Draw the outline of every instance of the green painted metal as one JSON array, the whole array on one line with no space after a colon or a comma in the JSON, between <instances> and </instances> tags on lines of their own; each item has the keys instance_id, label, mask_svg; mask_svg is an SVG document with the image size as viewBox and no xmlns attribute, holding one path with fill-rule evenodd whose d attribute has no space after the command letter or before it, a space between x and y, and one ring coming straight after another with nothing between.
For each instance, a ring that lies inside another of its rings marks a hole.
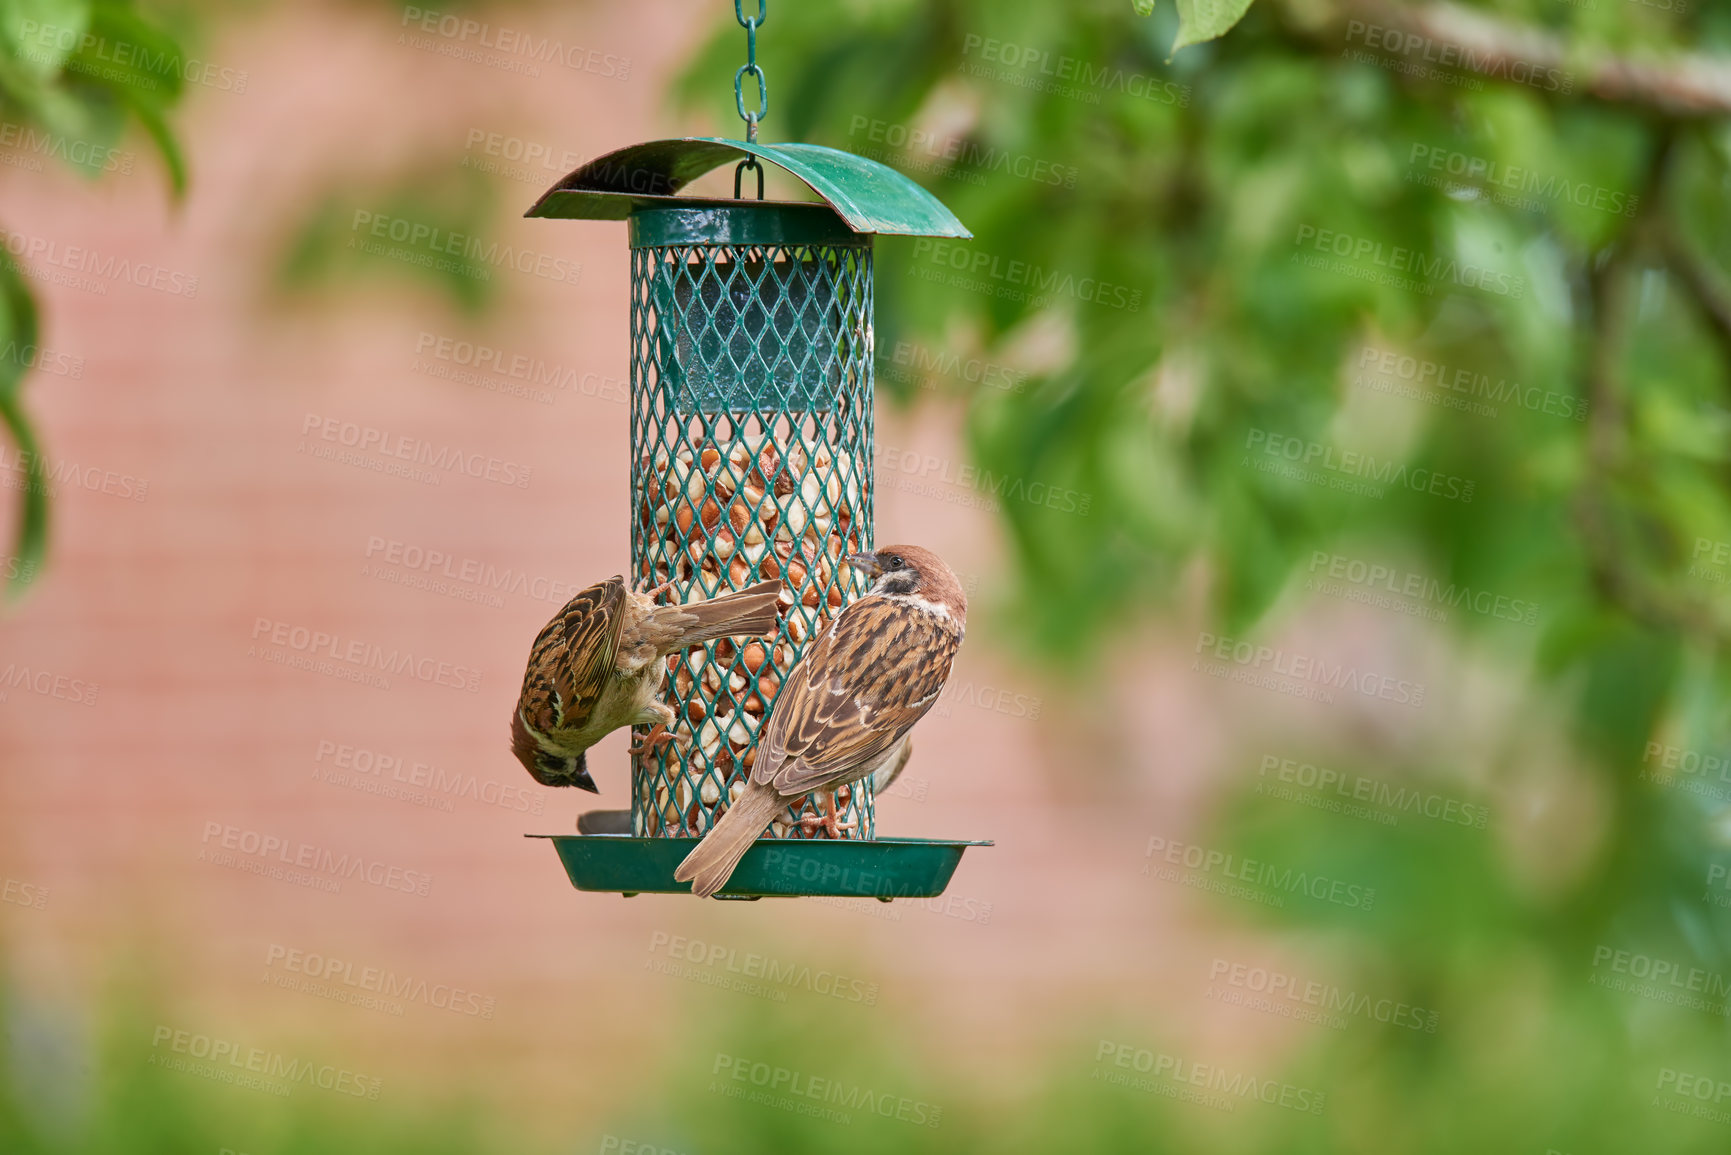
<instances>
[{"instance_id":1,"label":"green painted metal","mask_svg":"<svg viewBox=\"0 0 1731 1155\"><path fill-rule=\"evenodd\" d=\"M934 897L944 892L967 846L991 846L992 842L885 839L872 841L832 840L786 841L759 840L745 855L720 895L739 898L814 896L838 896L882 899ZM650 838L610 835L529 835L552 840L574 888L587 891L634 893L690 893L690 884L673 881L674 868L697 843L697 838Z\"/></svg>"},{"instance_id":2,"label":"green painted metal","mask_svg":"<svg viewBox=\"0 0 1731 1155\"><path fill-rule=\"evenodd\" d=\"M526 216L572 219L624 219L637 210L685 203L675 196L686 184L724 164L752 155L787 170L832 207L856 233L968 238L972 235L941 202L906 176L873 160L822 146L795 143L767 144L718 138L678 138L636 145L595 158L562 179L530 208ZM707 198L697 203L710 205L728 203Z\"/></svg>"},{"instance_id":3,"label":"green painted metal","mask_svg":"<svg viewBox=\"0 0 1731 1155\"><path fill-rule=\"evenodd\" d=\"M631 471L633 572L644 585L671 583L670 600L694 601L775 577L785 585L782 619L775 634L756 643L723 639L671 657L662 698L695 734L687 749L666 746L633 755L634 833L675 838L706 832L748 776L762 728L786 676L833 613L866 590L867 580L842 562L847 555L872 548L872 238L842 230L843 243L776 243L770 236L833 227L834 214L823 206L775 207L745 201L724 210L649 209L632 253ZM870 839L876 831L872 784L865 780L838 791L837 809L852 839ZM798 820L816 815L820 800L808 796L770 825L770 837L797 838L813 833ZM689 233L738 241L647 244Z\"/></svg>"},{"instance_id":4,"label":"green painted metal","mask_svg":"<svg viewBox=\"0 0 1731 1155\"><path fill-rule=\"evenodd\" d=\"M853 232L838 213L824 205L730 200L714 205L638 209L629 216L629 242L632 248L701 244L719 245L794 244L828 245L865 243L867 239Z\"/></svg>"}]
</instances>

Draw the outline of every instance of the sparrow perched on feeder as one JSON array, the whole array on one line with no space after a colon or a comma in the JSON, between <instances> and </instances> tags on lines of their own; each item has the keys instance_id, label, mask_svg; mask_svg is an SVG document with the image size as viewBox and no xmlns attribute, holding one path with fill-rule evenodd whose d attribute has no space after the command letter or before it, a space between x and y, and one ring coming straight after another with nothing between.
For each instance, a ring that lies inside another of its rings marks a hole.
<instances>
[{"instance_id":1,"label":"sparrow perched on feeder","mask_svg":"<svg viewBox=\"0 0 1731 1155\"><path fill-rule=\"evenodd\" d=\"M629 725L655 725L659 728L646 742L685 741L671 736L676 713L656 698L667 667L662 658L700 643L731 637L756 637L775 632L778 625L777 603L782 587L780 580L763 581L741 591L690 604L658 605L654 599L659 590L642 593L627 590L623 578L618 575L579 592L542 630L532 646L521 692L511 723L512 752L538 782L547 786L573 786L600 793L586 767L586 750L611 731Z\"/></svg>"},{"instance_id":2,"label":"sparrow perched on feeder","mask_svg":"<svg viewBox=\"0 0 1731 1155\"><path fill-rule=\"evenodd\" d=\"M747 787L675 871L675 880L692 882L692 893L706 898L723 887L741 858L779 811L809 793L829 793L869 775L894 776L907 750L909 729L937 702L965 633L966 597L953 571L932 552L916 546L889 546L846 559L875 579L868 593L840 612L786 678L763 731ZM832 808L819 821L833 838L840 833Z\"/></svg>"},{"instance_id":3,"label":"sparrow perched on feeder","mask_svg":"<svg viewBox=\"0 0 1731 1155\"><path fill-rule=\"evenodd\" d=\"M882 795L899 777L911 758L913 743L910 735L903 739L893 760L888 759L873 773L873 790L874 796Z\"/></svg>"}]
</instances>

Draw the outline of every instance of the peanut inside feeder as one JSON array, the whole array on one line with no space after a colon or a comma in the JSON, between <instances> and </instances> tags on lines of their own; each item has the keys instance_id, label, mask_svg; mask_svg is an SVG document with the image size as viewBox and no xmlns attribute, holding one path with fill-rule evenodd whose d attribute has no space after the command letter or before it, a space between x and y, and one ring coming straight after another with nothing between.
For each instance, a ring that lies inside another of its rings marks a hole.
<instances>
[{"instance_id":1,"label":"peanut inside feeder","mask_svg":"<svg viewBox=\"0 0 1731 1155\"><path fill-rule=\"evenodd\" d=\"M844 558L871 547L871 248L822 206L778 205L775 212L745 206L706 212L638 211L631 216L633 256L632 339L633 571L648 586L671 582L671 600L696 600L776 577L784 583L778 630L772 638L721 640L670 657L665 696L693 740L685 750L668 744L633 756L634 818L637 835L676 837L704 834L738 792L756 759L757 741L783 681L832 614L867 587ZM850 838L873 837L872 787L866 781L838 792L836 810ZM772 836L801 838L810 832L797 819L818 813L811 797L774 819Z\"/></svg>"}]
</instances>

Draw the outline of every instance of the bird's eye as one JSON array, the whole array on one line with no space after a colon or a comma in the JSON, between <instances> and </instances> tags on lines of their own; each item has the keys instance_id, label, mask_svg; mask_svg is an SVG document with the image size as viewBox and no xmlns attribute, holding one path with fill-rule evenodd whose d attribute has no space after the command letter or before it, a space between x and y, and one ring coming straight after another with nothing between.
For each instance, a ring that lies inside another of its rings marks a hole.
<instances>
[{"instance_id":1,"label":"bird's eye","mask_svg":"<svg viewBox=\"0 0 1731 1155\"><path fill-rule=\"evenodd\" d=\"M886 559L888 567L893 569L900 568L904 565L904 559L898 555L891 554Z\"/></svg>"}]
</instances>

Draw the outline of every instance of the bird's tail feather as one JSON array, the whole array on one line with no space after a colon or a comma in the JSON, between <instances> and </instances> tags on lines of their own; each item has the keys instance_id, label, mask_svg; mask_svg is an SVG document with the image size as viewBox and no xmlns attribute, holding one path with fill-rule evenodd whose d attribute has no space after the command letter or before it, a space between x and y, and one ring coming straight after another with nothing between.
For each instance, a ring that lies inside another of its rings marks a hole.
<instances>
[{"instance_id":1,"label":"bird's tail feather","mask_svg":"<svg viewBox=\"0 0 1731 1155\"><path fill-rule=\"evenodd\" d=\"M692 881L692 894L708 898L722 888L730 878L740 860L786 801L767 785L751 784L730 807L704 838L684 859L674 873L675 881Z\"/></svg>"},{"instance_id":2,"label":"bird's tail feather","mask_svg":"<svg viewBox=\"0 0 1731 1155\"><path fill-rule=\"evenodd\" d=\"M667 649L683 649L700 643L733 637L756 637L774 632L778 626L777 601L782 589L780 579L770 579L735 593L723 595L702 602L658 607L655 612L656 624L666 623L674 632L674 639Z\"/></svg>"}]
</instances>

